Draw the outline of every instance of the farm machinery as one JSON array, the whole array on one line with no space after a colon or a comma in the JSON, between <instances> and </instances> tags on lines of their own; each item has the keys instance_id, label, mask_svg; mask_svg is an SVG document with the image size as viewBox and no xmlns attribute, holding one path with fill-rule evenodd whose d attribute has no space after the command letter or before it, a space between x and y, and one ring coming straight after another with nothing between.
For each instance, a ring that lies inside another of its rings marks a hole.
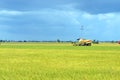
<instances>
[{"instance_id":1,"label":"farm machinery","mask_svg":"<svg viewBox=\"0 0 120 80\"><path fill-rule=\"evenodd\" d=\"M84 39L85 38L81 38L77 39L79 41L73 42L72 41L73 45L74 46L91 46L92 42L92 40ZM85 26L81 26L81 30L80 28L81 32L81 36L82 36L84 28L83 27Z\"/></svg>"},{"instance_id":2,"label":"farm machinery","mask_svg":"<svg viewBox=\"0 0 120 80\"><path fill-rule=\"evenodd\" d=\"M118 41L118 44L120 44L120 41Z\"/></svg>"},{"instance_id":3,"label":"farm machinery","mask_svg":"<svg viewBox=\"0 0 120 80\"><path fill-rule=\"evenodd\" d=\"M83 39L77 39L78 41L77 42L73 42L73 46L91 46L92 42L91 40Z\"/></svg>"}]
</instances>

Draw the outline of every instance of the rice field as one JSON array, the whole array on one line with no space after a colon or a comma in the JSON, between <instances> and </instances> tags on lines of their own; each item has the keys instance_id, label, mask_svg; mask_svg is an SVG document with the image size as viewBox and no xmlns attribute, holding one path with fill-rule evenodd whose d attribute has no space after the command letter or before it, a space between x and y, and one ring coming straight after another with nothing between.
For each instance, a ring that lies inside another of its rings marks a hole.
<instances>
[{"instance_id":1,"label":"rice field","mask_svg":"<svg viewBox=\"0 0 120 80\"><path fill-rule=\"evenodd\" d=\"M95 44L92 46L86 47L88 46L72 46L72 44L68 43L2 43L0 46L0 80L120 80L120 45L116 44L105 43Z\"/></svg>"}]
</instances>

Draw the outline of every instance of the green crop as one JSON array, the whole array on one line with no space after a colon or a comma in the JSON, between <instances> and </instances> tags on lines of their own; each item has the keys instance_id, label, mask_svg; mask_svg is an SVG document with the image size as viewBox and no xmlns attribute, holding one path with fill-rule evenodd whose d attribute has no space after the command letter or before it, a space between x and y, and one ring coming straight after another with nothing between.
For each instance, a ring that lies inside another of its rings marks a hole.
<instances>
[{"instance_id":1,"label":"green crop","mask_svg":"<svg viewBox=\"0 0 120 80\"><path fill-rule=\"evenodd\" d=\"M72 46L72 44L66 43L2 43L0 46L0 80L119 80L120 78L120 45L116 44L101 44L89 46Z\"/></svg>"}]
</instances>

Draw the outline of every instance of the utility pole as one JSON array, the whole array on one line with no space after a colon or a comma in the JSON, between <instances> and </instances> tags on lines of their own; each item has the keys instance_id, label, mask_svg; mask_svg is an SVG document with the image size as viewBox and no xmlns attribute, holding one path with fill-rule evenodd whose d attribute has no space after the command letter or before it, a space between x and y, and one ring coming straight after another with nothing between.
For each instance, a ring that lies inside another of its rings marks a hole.
<instances>
[{"instance_id":1,"label":"utility pole","mask_svg":"<svg viewBox=\"0 0 120 80\"><path fill-rule=\"evenodd\" d=\"M84 26L82 25L80 29L81 33L81 38L83 38L83 34Z\"/></svg>"}]
</instances>

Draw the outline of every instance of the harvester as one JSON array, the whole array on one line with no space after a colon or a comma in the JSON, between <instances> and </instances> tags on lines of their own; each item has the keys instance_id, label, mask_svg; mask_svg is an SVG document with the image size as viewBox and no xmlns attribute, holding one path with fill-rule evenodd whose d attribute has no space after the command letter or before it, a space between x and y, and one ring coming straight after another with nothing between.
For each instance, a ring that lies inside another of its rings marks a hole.
<instances>
[{"instance_id":1,"label":"harvester","mask_svg":"<svg viewBox=\"0 0 120 80\"><path fill-rule=\"evenodd\" d=\"M120 41L118 41L118 44L120 44Z\"/></svg>"},{"instance_id":2,"label":"harvester","mask_svg":"<svg viewBox=\"0 0 120 80\"><path fill-rule=\"evenodd\" d=\"M77 39L78 41L73 43L73 46L91 46L92 42L91 40L83 39Z\"/></svg>"}]
</instances>

